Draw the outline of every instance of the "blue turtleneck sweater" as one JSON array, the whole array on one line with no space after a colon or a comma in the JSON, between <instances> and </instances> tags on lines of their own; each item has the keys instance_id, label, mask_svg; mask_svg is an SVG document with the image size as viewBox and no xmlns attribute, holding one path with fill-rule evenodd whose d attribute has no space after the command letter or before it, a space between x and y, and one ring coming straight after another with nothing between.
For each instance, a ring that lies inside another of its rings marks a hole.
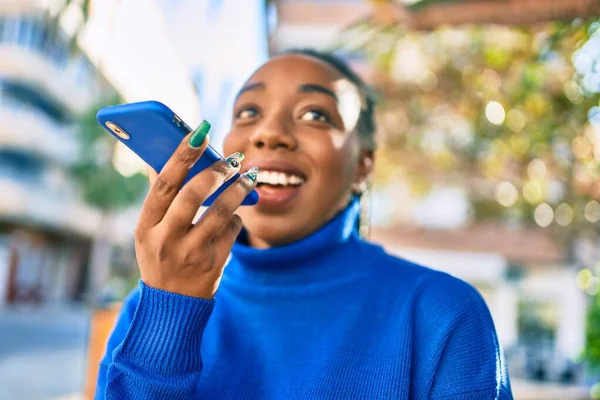
<instances>
[{"instance_id":1,"label":"blue turtleneck sweater","mask_svg":"<svg viewBox=\"0 0 600 400\"><path fill-rule=\"evenodd\" d=\"M240 242L235 245L215 300L196 299L151 288L142 283L126 300L101 365L96 399L228 399L233 400L312 399L446 399L467 400L512 399L507 373L490 313L480 295L469 285L446 274L428 269L388 255L379 247L361 240L353 229L358 211L357 203L352 205L313 235L291 245L263 250L251 248Z\"/></svg>"}]
</instances>

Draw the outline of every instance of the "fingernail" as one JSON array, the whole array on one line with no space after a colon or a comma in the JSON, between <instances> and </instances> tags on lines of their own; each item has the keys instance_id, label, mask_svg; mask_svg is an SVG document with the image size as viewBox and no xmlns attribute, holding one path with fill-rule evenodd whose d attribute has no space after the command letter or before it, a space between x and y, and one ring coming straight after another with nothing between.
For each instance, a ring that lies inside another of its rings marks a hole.
<instances>
[{"instance_id":1,"label":"fingernail","mask_svg":"<svg viewBox=\"0 0 600 400\"><path fill-rule=\"evenodd\" d=\"M232 167L236 168L240 166L245 157L243 153L239 152L237 152L233 154L226 158L226 162L230 164Z\"/></svg>"},{"instance_id":2,"label":"fingernail","mask_svg":"<svg viewBox=\"0 0 600 400\"><path fill-rule=\"evenodd\" d=\"M253 167L247 171L244 175L249 178L252 182L255 182L257 178L259 170L259 168L257 167Z\"/></svg>"},{"instance_id":3,"label":"fingernail","mask_svg":"<svg viewBox=\"0 0 600 400\"><path fill-rule=\"evenodd\" d=\"M189 146L193 148L198 148L202 146L209 131L210 131L211 125L207 120L203 120L201 124L194 130L189 139Z\"/></svg>"}]
</instances>

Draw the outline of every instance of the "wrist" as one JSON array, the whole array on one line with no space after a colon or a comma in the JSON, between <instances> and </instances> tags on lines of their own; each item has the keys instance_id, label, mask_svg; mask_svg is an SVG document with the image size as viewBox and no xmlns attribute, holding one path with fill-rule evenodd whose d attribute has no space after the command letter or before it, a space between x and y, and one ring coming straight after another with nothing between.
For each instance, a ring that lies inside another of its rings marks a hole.
<instances>
[{"instance_id":1,"label":"wrist","mask_svg":"<svg viewBox=\"0 0 600 400\"><path fill-rule=\"evenodd\" d=\"M204 300L209 301L214 299L214 296L218 287L218 282L203 282L195 278L191 283L190 281L186 282L175 281L159 282L156 280L142 277L139 282L149 289L171 294L199 300Z\"/></svg>"}]
</instances>

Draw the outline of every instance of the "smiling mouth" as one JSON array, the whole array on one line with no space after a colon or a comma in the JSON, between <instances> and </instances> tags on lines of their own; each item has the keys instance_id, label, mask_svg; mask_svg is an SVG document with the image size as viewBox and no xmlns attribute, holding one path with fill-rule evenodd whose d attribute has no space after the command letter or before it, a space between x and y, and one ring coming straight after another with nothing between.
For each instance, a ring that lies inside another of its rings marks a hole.
<instances>
[{"instance_id":1,"label":"smiling mouth","mask_svg":"<svg viewBox=\"0 0 600 400\"><path fill-rule=\"evenodd\" d=\"M302 187L306 182L306 178L298 173L278 171L273 169L262 169L257 176L257 191L259 195L258 209L267 212L286 212L295 203L295 199L299 196Z\"/></svg>"},{"instance_id":2,"label":"smiling mouth","mask_svg":"<svg viewBox=\"0 0 600 400\"><path fill-rule=\"evenodd\" d=\"M257 179L257 183L258 187L264 187L266 186L274 188L299 187L305 183L306 179L301 176L293 174L277 171L261 170L258 175Z\"/></svg>"}]
</instances>

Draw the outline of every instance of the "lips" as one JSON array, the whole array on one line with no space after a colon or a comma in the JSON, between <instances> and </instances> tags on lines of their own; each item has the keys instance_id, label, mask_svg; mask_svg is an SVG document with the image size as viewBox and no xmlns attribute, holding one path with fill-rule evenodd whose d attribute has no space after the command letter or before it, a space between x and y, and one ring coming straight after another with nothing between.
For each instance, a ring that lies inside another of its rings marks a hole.
<instances>
[{"instance_id":1,"label":"lips","mask_svg":"<svg viewBox=\"0 0 600 400\"><path fill-rule=\"evenodd\" d=\"M295 199L301 192L303 185L308 181L308 176L301 167L288 161L282 160L257 160L253 162L251 161L245 163L248 168L255 166L259 168L259 174L257 180L258 184L256 189L259 194L259 200L257 207L264 211L280 211L285 210L292 206Z\"/></svg>"}]
</instances>

